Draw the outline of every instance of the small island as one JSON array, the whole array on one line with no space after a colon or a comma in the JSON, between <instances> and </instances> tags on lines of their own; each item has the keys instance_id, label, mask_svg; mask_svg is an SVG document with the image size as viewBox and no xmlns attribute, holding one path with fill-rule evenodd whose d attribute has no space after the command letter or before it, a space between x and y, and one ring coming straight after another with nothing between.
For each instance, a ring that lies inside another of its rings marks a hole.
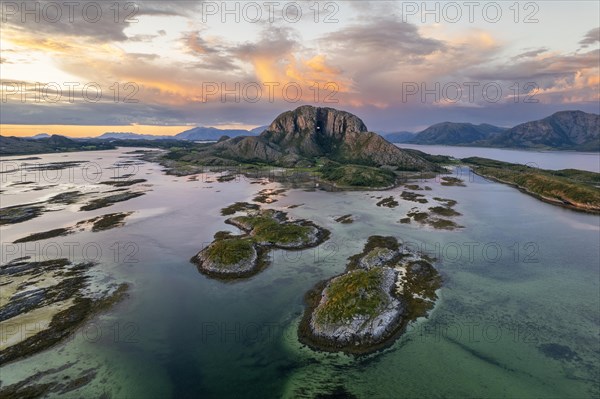
<instances>
[{"instance_id":1,"label":"small island","mask_svg":"<svg viewBox=\"0 0 600 399\"><path fill-rule=\"evenodd\" d=\"M198 253L191 260L198 268L200 272L212 277L224 279L233 279L249 277L259 272L268 265L267 254L271 248L278 248L288 250L299 250L317 246L329 238L329 231L307 220L289 220L286 213L270 209L260 209L256 204L242 203L238 202L221 210L222 215L229 215L241 212L245 213L228 219L224 222L240 229L244 233L238 236L226 231L216 233L213 242Z\"/></svg>"},{"instance_id":2,"label":"small island","mask_svg":"<svg viewBox=\"0 0 600 399\"><path fill-rule=\"evenodd\" d=\"M318 284L306 294L305 299L307 306L299 327L299 337L300 341L315 349L332 352L337 351L355 354L369 353L390 345L404 330L407 324L419 317L426 316L437 298L436 290L440 288L442 279L427 256L412 252L402 247L395 237L371 236L361 253L350 257L345 273Z\"/></svg>"}]
</instances>

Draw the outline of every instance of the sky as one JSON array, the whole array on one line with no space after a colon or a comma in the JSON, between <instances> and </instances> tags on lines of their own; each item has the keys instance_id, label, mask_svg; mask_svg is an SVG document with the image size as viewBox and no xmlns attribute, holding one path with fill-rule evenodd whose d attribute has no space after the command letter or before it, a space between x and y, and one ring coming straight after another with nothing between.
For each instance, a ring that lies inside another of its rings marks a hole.
<instances>
[{"instance_id":1,"label":"sky","mask_svg":"<svg viewBox=\"0 0 600 399\"><path fill-rule=\"evenodd\" d=\"M445 2L379 1L131 1L77 1L1 1L0 54L0 135L30 136L42 132L80 137L95 136L109 131L172 135L196 125L246 129L268 124L280 113L307 104L347 110L362 118L370 130L388 132L421 130L432 124L446 121L496 124L507 127L544 117L564 109L600 113L600 1L469 1Z\"/></svg>"}]
</instances>

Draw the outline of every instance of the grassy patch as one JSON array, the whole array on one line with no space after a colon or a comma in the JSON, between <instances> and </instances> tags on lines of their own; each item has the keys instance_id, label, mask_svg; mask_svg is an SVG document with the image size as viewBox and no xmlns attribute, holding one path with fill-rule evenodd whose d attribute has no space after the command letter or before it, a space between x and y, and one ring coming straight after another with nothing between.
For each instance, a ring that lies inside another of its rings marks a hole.
<instances>
[{"instance_id":1,"label":"grassy patch","mask_svg":"<svg viewBox=\"0 0 600 399\"><path fill-rule=\"evenodd\" d=\"M444 203L446 206L451 207L455 206L457 203L457 201L450 199L442 198L438 197L434 197L433 199L441 203Z\"/></svg>"},{"instance_id":2,"label":"grassy patch","mask_svg":"<svg viewBox=\"0 0 600 399\"><path fill-rule=\"evenodd\" d=\"M459 186L463 187L467 186L465 185L463 180L455 177L453 177L445 176L441 178L441 185L444 186Z\"/></svg>"},{"instance_id":3,"label":"grassy patch","mask_svg":"<svg viewBox=\"0 0 600 399\"><path fill-rule=\"evenodd\" d=\"M331 323L335 323L347 321L358 315L375 316L380 309L388 302L385 294L381 289L382 270L378 268L369 270L356 270L336 278L326 288L327 301L322 306L317 309L316 317L320 322Z\"/></svg>"},{"instance_id":4,"label":"grassy patch","mask_svg":"<svg viewBox=\"0 0 600 399\"><path fill-rule=\"evenodd\" d=\"M243 260L250 258L254 252L253 248L253 244L249 239L235 238L226 238L228 239L216 240L207 248L207 257L211 260L223 266L233 265L238 263Z\"/></svg>"},{"instance_id":5,"label":"grassy patch","mask_svg":"<svg viewBox=\"0 0 600 399\"><path fill-rule=\"evenodd\" d=\"M354 221L351 214L347 214L334 219L336 222L344 224L350 224L354 222Z\"/></svg>"},{"instance_id":6,"label":"grassy patch","mask_svg":"<svg viewBox=\"0 0 600 399\"><path fill-rule=\"evenodd\" d=\"M390 170L380 168L357 165L339 165L332 162L328 162L319 169L319 171L323 179L333 182L341 186L356 187L388 187L394 185L397 176Z\"/></svg>"},{"instance_id":7,"label":"grassy patch","mask_svg":"<svg viewBox=\"0 0 600 399\"><path fill-rule=\"evenodd\" d=\"M406 191L402 191L401 195L400 195L402 199L410 201L425 204L423 203L428 203L427 199L423 198L425 196L424 195L412 192Z\"/></svg>"},{"instance_id":8,"label":"grassy patch","mask_svg":"<svg viewBox=\"0 0 600 399\"><path fill-rule=\"evenodd\" d=\"M255 204L251 204L246 202L237 202L222 209L221 210L221 215L226 216L235 214L237 212L251 210L256 210L260 209L260 206Z\"/></svg>"},{"instance_id":9,"label":"grassy patch","mask_svg":"<svg viewBox=\"0 0 600 399\"><path fill-rule=\"evenodd\" d=\"M234 225L240 227L249 232L252 238L258 243L267 243L277 245L294 243L298 241L308 242L309 234L314 229L310 226L299 223L294 223L286 221L286 215L281 213L268 210L256 215L251 215L241 216L230 219Z\"/></svg>"},{"instance_id":10,"label":"grassy patch","mask_svg":"<svg viewBox=\"0 0 600 399\"><path fill-rule=\"evenodd\" d=\"M376 205L380 207L384 207L393 208L399 205L398 201L395 200L393 196L391 196L386 198L385 198L378 202Z\"/></svg>"},{"instance_id":11,"label":"grassy patch","mask_svg":"<svg viewBox=\"0 0 600 399\"><path fill-rule=\"evenodd\" d=\"M275 243L291 243L300 240L306 240L311 229L308 227L295 224L282 224L272 219L265 219L267 220L262 220L255 224L253 231L253 236L259 241Z\"/></svg>"},{"instance_id":12,"label":"grassy patch","mask_svg":"<svg viewBox=\"0 0 600 399\"><path fill-rule=\"evenodd\" d=\"M407 318L412 320L418 317L425 316L429 310L433 307L434 302L437 298L435 291L441 287L442 281L441 277L432 265L429 262L422 260L412 262L407 266L404 281L402 295L407 306Z\"/></svg>"},{"instance_id":13,"label":"grassy patch","mask_svg":"<svg viewBox=\"0 0 600 399\"><path fill-rule=\"evenodd\" d=\"M427 221L427 224L437 229L446 230L452 230L463 227L454 222L450 220L444 219L431 219Z\"/></svg>"},{"instance_id":14,"label":"grassy patch","mask_svg":"<svg viewBox=\"0 0 600 399\"><path fill-rule=\"evenodd\" d=\"M40 216L43 212L43 206L35 205L19 205L15 206L7 207L0 209L0 225L20 223L34 218Z\"/></svg>"},{"instance_id":15,"label":"grassy patch","mask_svg":"<svg viewBox=\"0 0 600 399\"><path fill-rule=\"evenodd\" d=\"M144 193L138 192L125 192L123 193L117 194L95 199L80 208L81 211L86 211L98 209L109 206L115 203L124 201L144 195Z\"/></svg>"},{"instance_id":16,"label":"grassy patch","mask_svg":"<svg viewBox=\"0 0 600 399\"><path fill-rule=\"evenodd\" d=\"M389 236L385 236L373 235L375 236L370 236L361 253L349 257L348 269L353 269L357 267L359 260L372 251L376 249L388 249L393 251L397 251L400 247L400 246L396 238Z\"/></svg>"},{"instance_id":17,"label":"grassy patch","mask_svg":"<svg viewBox=\"0 0 600 399\"><path fill-rule=\"evenodd\" d=\"M68 235L72 232L70 228L59 228L43 232L31 234L27 236L14 241L14 243L21 243L41 240L51 238Z\"/></svg>"},{"instance_id":18,"label":"grassy patch","mask_svg":"<svg viewBox=\"0 0 600 399\"><path fill-rule=\"evenodd\" d=\"M429 216L429 214L425 212L413 211L408 213L407 212L407 216L410 218L413 218L415 221L422 222L428 218Z\"/></svg>"},{"instance_id":19,"label":"grassy patch","mask_svg":"<svg viewBox=\"0 0 600 399\"><path fill-rule=\"evenodd\" d=\"M47 201L50 203L57 203L64 204L66 205L75 203L82 195L83 197L83 193L79 191L70 191L68 192L60 193L52 197Z\"/></svg>"},{"instance_id":20,"label":"grassy patch","mask_svg":"<svg viewBox=\"0 0 600 399\"><path fill-rule=\"evenodd\" d=\"M122 212L120 213L113 213L100 216L96 218L89 220L93 222L92 229L93 232L103 231L106 230L124 225L124 219L128 216L132 214L132 212Z\"/></svg>"},{"instance_id":21,"label":"grassy patch","mask_svg":"<svg viewBox=\"0 0 600 399\"><path fill-rule=\"evenodd\" d=\"M218 231L218 232L214 234L214 240L225 240L223 239L233 238L233 234L231 232L227 231Z\"/></svg>"},{"instance_id":22,"label":"grassy patch","mask_svg":"<svg viewBox=\"0 0 600 399\"><path fill-rule=\"evenodd\" d=\"M272 198L274 196L281 195L287 190L283 189L274 190L270 189L263 189L257 193L257 195L253 200L254 202L265 203L272 203L277 201L276 199Z\"/></svg>"},{"instance_id":23,"label":"grassy patch","mask_svg":"<svg viewBox=\"0 0 600 399\"><path fill-rule=\"evenodd\" d=\"M234 174L226 174L219 176L217 179L218 182L227 182L232 181L236 179L236 175Z\"/></svg>"},{"instance_id":24,"label":"grassy patch","mask_svg":"<svg viewBox=\"0 0 600 399\"><path fill-rule=\"evenodd\" d=\"M136 184L142 183L148 181L145 179L133 179L129 180L125 180L109 181L104 181L99 183L99 184L108 185L116 187L125 187L130 186Z\"/></svg>"},{"instance_id":25,"label":"grassy patch","mask_svg":"<svg viewBox=\"0 0 600 399\"><path fill-rule=\"evenodd\" d=\"M449 207L437 206L433 207L430 207L429 210L434 213L439 215L449 217L462 215L460 213L456 211Z\"/></svg>"}]
</instances>

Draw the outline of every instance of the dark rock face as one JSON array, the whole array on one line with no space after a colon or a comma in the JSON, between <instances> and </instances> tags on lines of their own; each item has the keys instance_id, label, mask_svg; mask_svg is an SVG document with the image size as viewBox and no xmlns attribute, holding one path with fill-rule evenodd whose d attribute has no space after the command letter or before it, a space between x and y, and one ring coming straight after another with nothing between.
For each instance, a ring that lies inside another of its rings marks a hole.
<instances>
[{"instance_id":1,"label":"dark rock face","mask_svg":"<svg viewBox=\"0 0 600 399\"><path fill-rule=\"evenodd\" d=\"M491 140L491 144L500 146L523 147L548 147L558 149L569 149L595 151L600 151L600 115L576 111L562 111L540 120L520 124Z\"/></svg>"},{"instance_id":2,"label":"dark rock face","mask_svg":"<svg viewBox=\"0 0 600 399\"><path fill-rule=\"evenodd\" d=\"M343 163L352 163L377 166L390 165L406 170L435 170L434 165L420 157L402 150L375 133L369 132L361 119L350 113L334 109L309 106L302 106L292 111L288 111L278 116L268 128L259 137L240 137L217 143L214 148L219 155L226 158L233 158L244 161L260 161L285 166L298 166L304 163L313 163L316 157L325 157Z\"/></svg>"},{"instance_id":3,"label":"dark rock face","mask_svg":"<svg viewBox=\"0 0 600 399\"><path fill-rule=\"evenodd\" d=\"M329 108L317 108L310 106L301 106L295 110L283 113L276 118L266 131L262 133L261 137L284 148L289 148L305 156L322 156L334 151L337 144L342 143L347 137L354 136L358 133L367 133L367 128L361 119L350 113Z\"/></svg>"}]
</instances>

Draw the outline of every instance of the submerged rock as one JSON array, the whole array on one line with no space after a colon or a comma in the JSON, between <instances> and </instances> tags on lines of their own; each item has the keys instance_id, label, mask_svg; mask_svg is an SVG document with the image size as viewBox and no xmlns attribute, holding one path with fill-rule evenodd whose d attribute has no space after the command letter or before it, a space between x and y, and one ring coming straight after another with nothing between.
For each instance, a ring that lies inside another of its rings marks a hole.
<instances>
[{"instance_id":1,"label":"submerged rock","mask_svg":"<svg viewBox=\"0 0 600 399\"><path fill-rule=\"evenodd\" d=\"M27 204L25 205L21 205L6 207L0 209L0 225L20 223L37 217L41 215L44 211L44 207L36 204Z\"/></svg>"}]
</instances>

